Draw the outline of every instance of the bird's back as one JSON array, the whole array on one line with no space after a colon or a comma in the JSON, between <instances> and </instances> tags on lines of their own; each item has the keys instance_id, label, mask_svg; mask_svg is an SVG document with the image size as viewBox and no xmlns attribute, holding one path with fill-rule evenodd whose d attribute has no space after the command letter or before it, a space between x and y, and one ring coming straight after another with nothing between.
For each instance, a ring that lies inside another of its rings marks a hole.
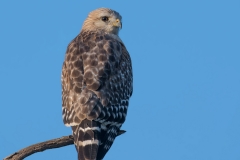
<instances>
[{"instance_id":1,"label":"bird's back","mask_svg":"<svg viewBox=\"0 0 240 160\"><path fill-rule=\"evenodd\" d=\"M81 32L68 46L65 59L62 70L62 98L63 120L66 126L72 126L74 141L78 154L79 160L87 160L102 159L111 146L126 117L129 99L132 94L132 69L130 57L123 43L114 35L101 33L87 32Z\"/></svg>"}]
</instances>

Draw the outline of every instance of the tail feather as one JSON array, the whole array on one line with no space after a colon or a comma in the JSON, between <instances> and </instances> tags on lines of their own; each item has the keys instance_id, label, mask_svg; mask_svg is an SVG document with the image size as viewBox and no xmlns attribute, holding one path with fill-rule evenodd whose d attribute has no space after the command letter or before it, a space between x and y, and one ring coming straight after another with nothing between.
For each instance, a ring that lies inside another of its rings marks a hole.
<instances>
[{"instance_id":1,"label":"tail feather","mask_svg":"<svg viewBox=\"0 0 240 160\"><path fill-rule=\"evenodd\" d=\"M78 153L78 160L96 160L99 146L100 142L100 135L101 131L99 122L89 120L85 119L86 120L81 121L80 125L76 126L72 126L73 134L74 138L74 142L76 149Z\"/></svg>"},{"instance_id":2,"label":"tail feather","mask_svg":"<svg viewBox=\"0 0 240 160\"><path fill-rule=\"evenodd\" d=\"M119 127L115 126L110 126L104 134L101 141L101 145L99 147L98 151L97 160L102 160L110 148L112 146L113 142L117 136L119 131Z\"/></svg>"}]
</instances>

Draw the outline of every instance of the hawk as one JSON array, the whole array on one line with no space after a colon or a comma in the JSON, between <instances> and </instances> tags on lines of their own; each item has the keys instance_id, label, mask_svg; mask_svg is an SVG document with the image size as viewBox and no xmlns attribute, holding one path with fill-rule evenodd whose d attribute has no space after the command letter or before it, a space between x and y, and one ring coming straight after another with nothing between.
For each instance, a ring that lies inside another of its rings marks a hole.
<instances>
[{"instance_id":1,"label":"hawk","mask_svg":"<svg viewBox=\"0 0 240 160\"><path fill-rule=\"evenodd\" d=\"M129 101L133 91L133 83L132 68L130 56L124 44L118 35L119 31L122 27L122 19L120 14L113 10L105 8L101 8L90 12L83 24L82 29L78 35L71 41L67 48L65 59L62 69L62 112L64 124L72 128L75 146L78 153L78 160L102 160L112 144L126 118Z\"/></svg>"}]
</instances>

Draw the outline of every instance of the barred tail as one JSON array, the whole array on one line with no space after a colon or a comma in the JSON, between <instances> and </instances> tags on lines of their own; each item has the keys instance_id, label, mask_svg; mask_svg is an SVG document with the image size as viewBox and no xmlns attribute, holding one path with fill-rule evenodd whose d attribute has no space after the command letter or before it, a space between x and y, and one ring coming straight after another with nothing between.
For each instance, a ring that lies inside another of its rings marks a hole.
<instances>
[{"instance_id":1,"label":"barred tail","mask_svg":"<svg viewBox=\"0 0 240 160\"><path fill-rule=\"evenodd\" d=\"M74 138L74 142L76 149L78 153L78 160L96 160L100 143L100 135L101 131L99 122L88 120L84 119L78 126L72 126L73 134Z\"/></svg>"},{"instance_id":2,"label":"barred tail","mask_svg":"<svg viewBox=\"0 0 240 160\"><path fill-rule=\"evenodd\" d=\"M102 140L98 150L97 160L102 160L110 148L112 146L113 142L117 136L125 132L126 131L118 131L120 130L119 127L115 126L110 126L105 133L102 133L103 137L102 135Z\"/></svg>"}]
</instances>

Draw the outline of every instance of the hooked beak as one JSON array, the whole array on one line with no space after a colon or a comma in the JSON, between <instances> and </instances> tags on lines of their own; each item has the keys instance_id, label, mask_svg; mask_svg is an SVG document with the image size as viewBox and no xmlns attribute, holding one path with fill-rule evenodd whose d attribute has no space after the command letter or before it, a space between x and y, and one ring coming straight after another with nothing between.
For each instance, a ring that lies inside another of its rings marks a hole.
<instances>
[{"instance_id":1,"label":"hooked beak","mask_svg":"<svg viewBox=\"0 0 240 160\"><path fill-rule=\"evenodd\" d=\"M113 22L113 26L115 27L122 28L122 24L120 20L118 19L115 20L117 21Z\"/></svg>"}]
</instances>

